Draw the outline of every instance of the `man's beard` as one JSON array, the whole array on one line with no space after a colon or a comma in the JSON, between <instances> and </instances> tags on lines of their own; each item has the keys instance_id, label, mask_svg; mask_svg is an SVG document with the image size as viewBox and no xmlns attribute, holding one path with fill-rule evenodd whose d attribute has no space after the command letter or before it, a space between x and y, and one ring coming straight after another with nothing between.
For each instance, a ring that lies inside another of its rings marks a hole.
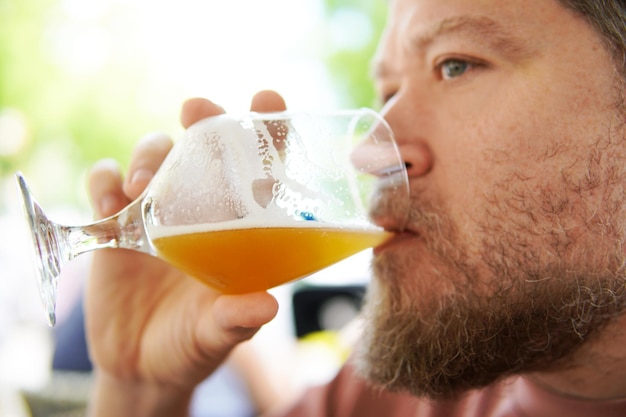
<instances>
[{"instance_id":1,"label":"man's beard","mask_svg":"<svg viewBox=\"0 0 626 417\"><path fill-rule=\"evenodd\" d=\"M509 183L500 187L499 197L491 199L490 212L479 226L482 237L479 259L469 250L458 229L445 213L444 205L414 204L422 209L412 212L412 221L420 225L420 245L381 251L373 265L375 278L370 286L363 311L364 319L363 338L358 350L356 364L361 373L374 383L395 391L407 391L415 395L449 399L469 389L482 387L512 374L564 369L573 355L604 326L626 309L623 247L624 203L623 188L615 185L623 183L622 169L617 169L613 177L604 179L594 187L595 193L603 193L604 199L601 203L586 203L580 187L567 180L520 195L520 189ZM589 172L603 172L607 167L589 166ZM567 209L554 212L556 202L565 203ZM583 225L559 230L556 226L568 225ZM421 262L419 257L426 257L431 262ZM523 211L517 204L529 207Z\"/></svg>"}]
</instances>

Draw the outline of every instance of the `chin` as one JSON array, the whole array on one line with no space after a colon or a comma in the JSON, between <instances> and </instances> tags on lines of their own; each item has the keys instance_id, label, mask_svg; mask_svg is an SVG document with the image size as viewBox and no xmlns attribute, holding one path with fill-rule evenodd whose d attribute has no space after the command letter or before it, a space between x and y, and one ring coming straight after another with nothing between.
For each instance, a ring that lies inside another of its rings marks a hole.
<instances>
[{"instance_id":1,"label":"chin","mask_svg":"<svg viewBox=\"0 0 626 417\"><path fill-rule=\"evenodd\" d=\"M374 292L399 294L394 303L399 301L404 305L410 305L425 310L431 310L433 305L438 305L442 299L448 298L455 288L452 282L457 275L448 271L437 256L433 254L419 235L412 233L400 233L380 246L375 248L372 266L373 278L377 285L373 288ZM376 294L371 295L377 299Z\"/></svg>"}]
</instances>

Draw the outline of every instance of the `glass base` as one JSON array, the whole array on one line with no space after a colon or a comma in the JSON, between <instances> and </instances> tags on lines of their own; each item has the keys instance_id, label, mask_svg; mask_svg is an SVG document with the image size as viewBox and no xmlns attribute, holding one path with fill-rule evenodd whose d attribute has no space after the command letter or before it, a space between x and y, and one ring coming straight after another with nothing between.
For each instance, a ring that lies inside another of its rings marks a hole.
<instances>
[{"instance_id":1,"label":"glass base","mask_svg":"<svg viewBox=\"0 0 626 417\"><path fill-rule=\"evenodd\" d=\"M56 319L55 309L56 304L58 277L60 273L61 259L57 238L57 232L55 224L49 221L42 209L33 197L22 174L18 172L16 176L19 191L22 198L23 208L30 231L33 245L37 279L40 294L50 326L54 326Z\"/></svg>"}]
</instances>

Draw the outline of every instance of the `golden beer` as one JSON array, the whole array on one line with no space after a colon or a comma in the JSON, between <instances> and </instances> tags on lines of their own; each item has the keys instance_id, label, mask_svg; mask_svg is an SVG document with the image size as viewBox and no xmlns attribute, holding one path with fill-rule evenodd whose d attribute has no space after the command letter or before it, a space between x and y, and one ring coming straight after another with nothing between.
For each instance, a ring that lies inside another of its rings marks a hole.
<instances>
[{"instance_id":1,"label":"golden beer","mask_svg":"<svg viewBox=\"0 0 626 417\"><path fill-rule=\"evenodd\" d=\"M353 229L341 228L273 226L196 231L191 227L183 228L183 233L160 234L151 240L160 257L178 268L221 292L231 294L253 292L268 289L308 275L370 247L378 246L389 237L390 233L377 229Z\"/></svg>"}]
</instances>

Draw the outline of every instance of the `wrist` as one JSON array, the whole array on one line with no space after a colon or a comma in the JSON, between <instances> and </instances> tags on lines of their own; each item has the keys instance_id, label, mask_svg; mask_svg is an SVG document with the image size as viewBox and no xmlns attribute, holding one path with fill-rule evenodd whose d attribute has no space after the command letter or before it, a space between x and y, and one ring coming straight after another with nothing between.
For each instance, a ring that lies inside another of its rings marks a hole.
<instances>
[{"instance_id":1,"label":"wrist","mask_svg":"<svg viewBox=\"0 0 626 417\"><path fill-rule=\"evenodd\" d=\"M187 416L189 404L193 391L170 385L155 383L148 383L139 381L120 379L101 371L96 371L88 413L88 417L123 417L127 416L138 417L158 417L162 416L179 417Z\"/></svg>"}]
</instances>

